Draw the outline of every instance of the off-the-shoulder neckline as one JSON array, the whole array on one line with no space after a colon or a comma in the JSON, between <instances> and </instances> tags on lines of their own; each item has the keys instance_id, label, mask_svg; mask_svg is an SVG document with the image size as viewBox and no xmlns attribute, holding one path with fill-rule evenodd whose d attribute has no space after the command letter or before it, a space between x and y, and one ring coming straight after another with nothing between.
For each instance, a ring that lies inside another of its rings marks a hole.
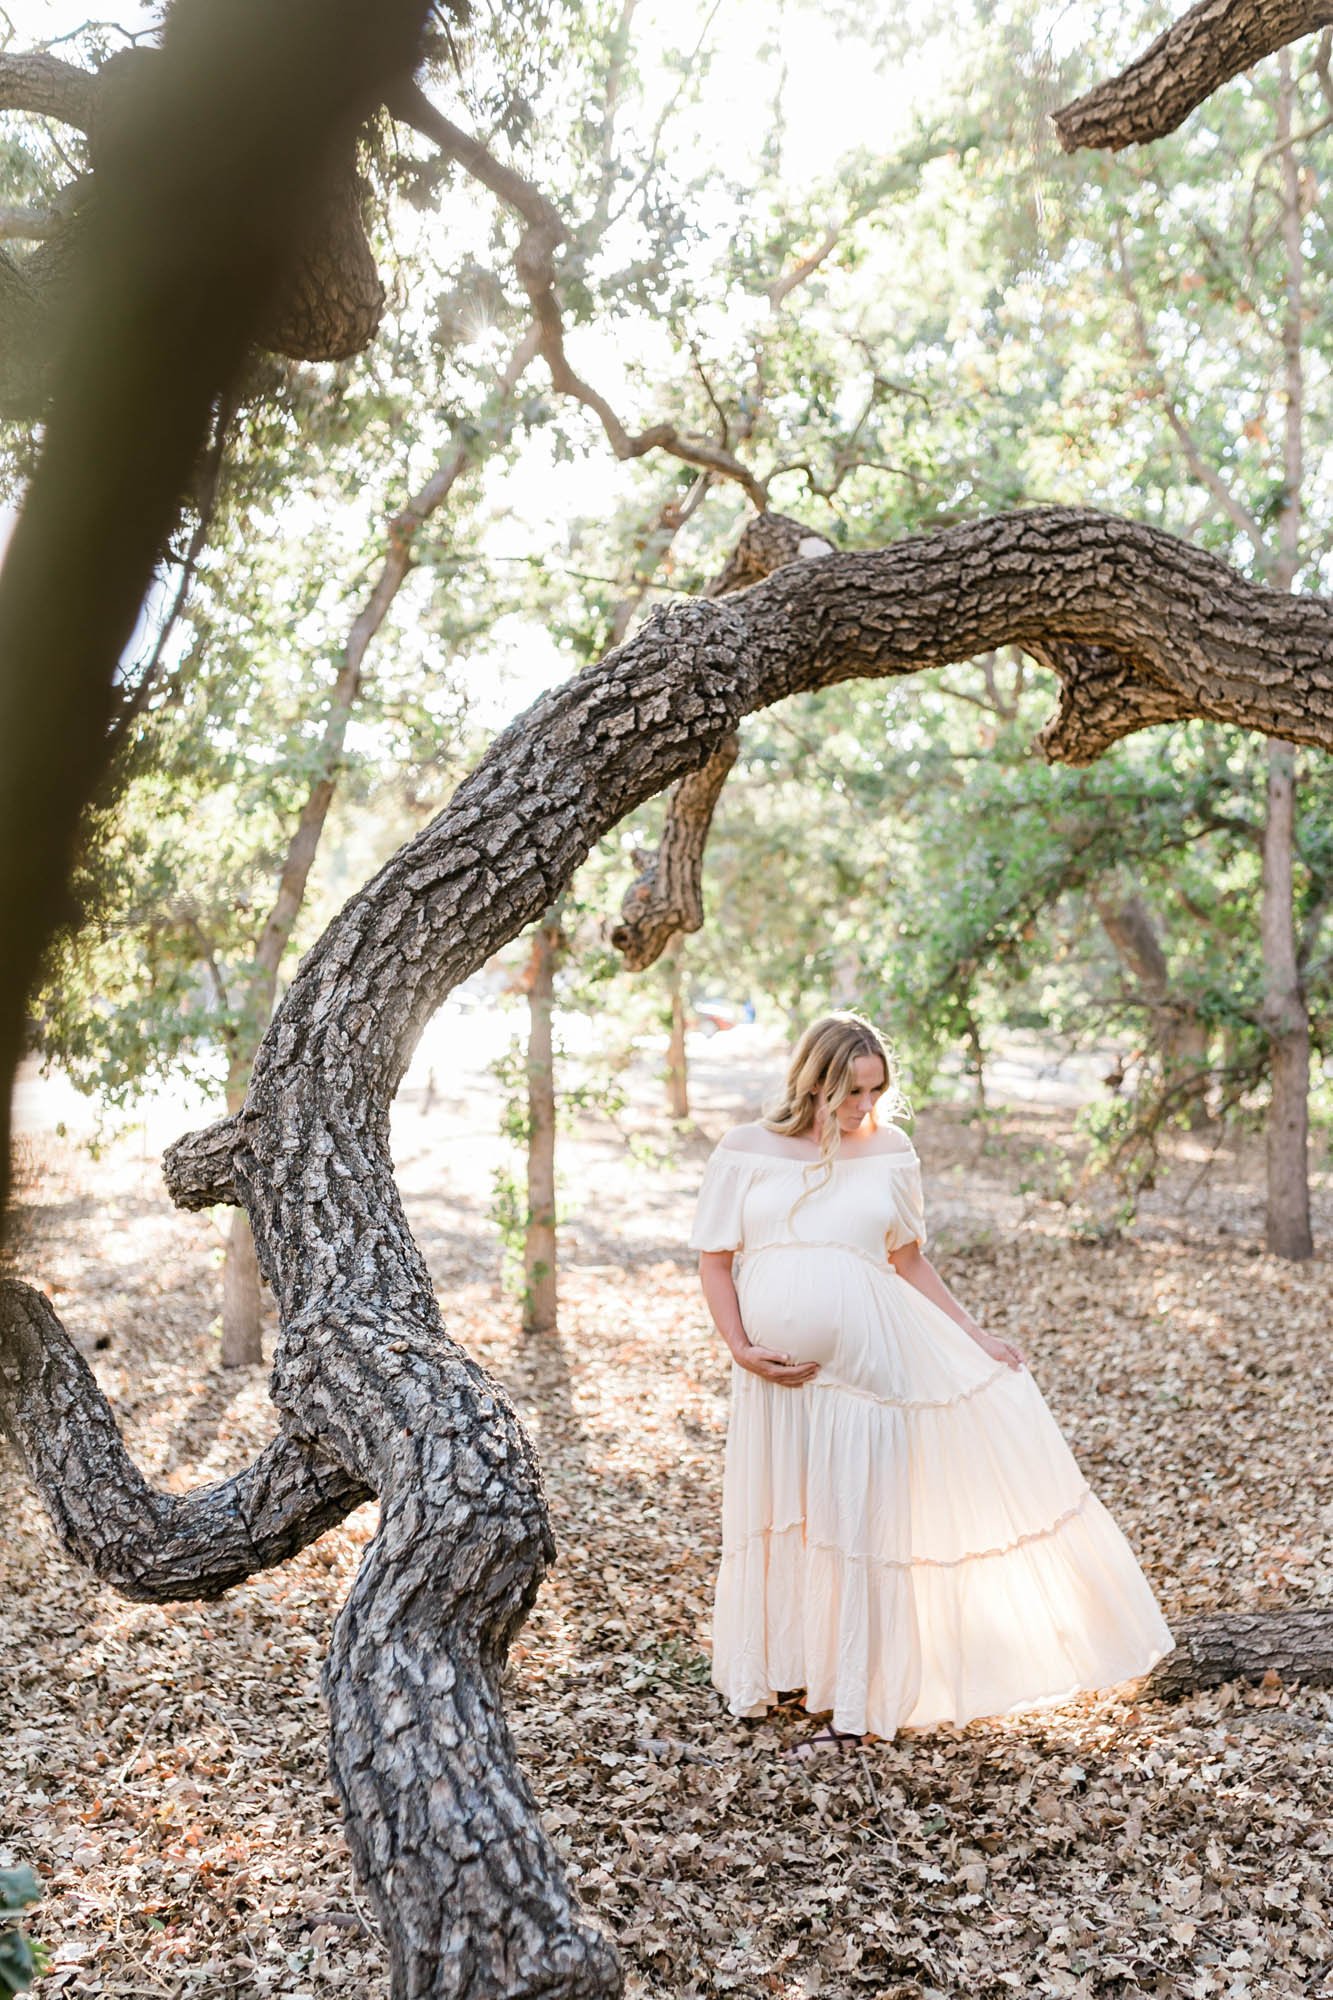
<instances>
[{"instance_id":1,"label":"off-the-shoulder neckline","mask_svg":"<svg viewBox=\"0 0 1333 2000\"><path fill-rule=\"evenodd\" d=\"M719 1144L715 1152L723 1158L739 1158L763 1161L783 1165L817 1166L822 1162L816 1157L786 1156L753 1149ZM872 1160L876 1162L917 1162L918 1156L909 1141L907 1148L861 1154L849 1157L840 1154L831 1164L835 1166L841 1165L862 1164Z\"/></svg>"}]
</instances>

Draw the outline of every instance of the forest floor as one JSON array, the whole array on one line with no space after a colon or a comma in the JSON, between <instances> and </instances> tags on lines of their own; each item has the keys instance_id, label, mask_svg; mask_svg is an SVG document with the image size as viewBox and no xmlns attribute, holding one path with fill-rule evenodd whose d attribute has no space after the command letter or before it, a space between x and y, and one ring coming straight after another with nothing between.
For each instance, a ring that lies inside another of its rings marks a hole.
<instances>
[{"instance_id":1,"label":"forest floor","mask_svg":"<svg viewBox=\"0 0 1333 2000\"><path fill-rule=\"evenodd\" d=\"M587 1115L561 1147L566 1209L559 1339L523 1339L489 1215L497 1091L483 1072L450 1072L449 1101L409 1077L394 1120L401 1185L454 1334L507 1384L540 1449L560 1552L508 1668L509 1713L545 1818L583 1898L621 1943L630 1995L992 2000L1030 1995L1333 1996L1333 1693L1236 1685L1171 1706L1135 1701L1133 1687L791 1768L779 1751L811 1726L797 1711L733 1720L710 1686L707 1650L728 1389L726 1354L707 1323L685 1237L703 1162L714 1140L777 1080L777 1052L745 1029L695 1047L696 1125L676 1134L658 1112L652 1061L639 1066L619 1125ZM31 1862L49 1890L31 1926L55 1951L41 1994L171 1996L171 2000L384 2000L384 1951L348 1862L327 1769L318 1675L330 1625L376 1523L369 1505L298 1558L208 1605L164 1609L121 1602L64 1559L17 1465L0 1464L0 1862ZM917 1120L936 1263L985 1324L1017 1338L1074 1452L1135 1548L1171 1623L1208 1610L1333 1602L1328 1253L1295 1268L1263 1255L1259 1161L1189 1141L1129 1235L1113 1243L1079 1240L1057 1191L1074 1146L1067 1107L1011 1104L980 1119L946 1105ZM97 1161L37 1117L24 1148L23 1275L44 1286L96 1369L146 1474L173 1491L236 1469L271 1433L263 1369L223 1373L217 1362L222 1217L174 1213L142 1140L120 1140ZM1333 1244L1333 1190L1319 1177L1317 1240Z\"/></svg>"}]
</instances>

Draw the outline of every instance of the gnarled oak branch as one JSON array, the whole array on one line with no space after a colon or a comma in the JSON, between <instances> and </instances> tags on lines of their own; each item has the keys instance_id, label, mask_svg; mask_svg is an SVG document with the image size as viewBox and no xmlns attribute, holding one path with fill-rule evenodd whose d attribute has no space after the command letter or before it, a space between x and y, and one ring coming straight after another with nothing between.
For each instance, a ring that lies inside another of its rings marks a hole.
<instances>
[{"instance_id":1,"label":"gnarled oak branch","mask_svg":"<svg viewBox=\"0 0 1333 2000\"><path fill-rule=\"evenodd\" d=\"M609 940L631 970L643 970L657 960L675 934L699 930L704 920L702 881L705 847L715 807L739 751L739 737L728 735L702 768L679 780L668 796L662 836L655 854L623 896L621 921L609 931ZM830 555L834 545L794 518L763 511L747 523L729 559L707 593L714 598L749 586L787 563Z\"/></svg>"},{"instance_id":2,"label":"gnarled oak branch","mask_svg":"<svg viewBox=\"0 0 1333 2000\"><path fill-rule=\"evenodd\" d=\"M1166 136L1217 88L1276 50L1333 22L1333 0L1200 0L1122 71L1051 115L1061 144L1068 153L1081 148L1120 149Z\"/></svg>"},{"instance_id":3,"label":"gnarled oak branch","mask_svg":"<svg viewBox=\"0 0 1333 2000\"><path fill-rule=\"evenodd\" d=\"M44 1295L11 1280L0 1284L0 1426L19 1450L67 1551L120 1593L133 1599L161 1602L215 1598L259 1570L275 1566L315 1539L372 1495L370 1488L321 1455L317 1448L286 1432L274 1439L243 1473L180 1496L151 1489L127 1453L105 1396Z\"/></svg>"}]
</instances>

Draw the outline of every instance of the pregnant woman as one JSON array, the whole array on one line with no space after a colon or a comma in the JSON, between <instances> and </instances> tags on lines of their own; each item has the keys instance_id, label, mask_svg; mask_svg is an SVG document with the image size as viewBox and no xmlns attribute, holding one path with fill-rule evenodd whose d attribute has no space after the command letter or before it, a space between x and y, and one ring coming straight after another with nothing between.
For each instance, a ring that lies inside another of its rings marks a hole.
<instances>
[{"instance_id":1,"label":"pregnant woman","mask_svg":"<svg viewBox=\"0 0 1333 2000\"><path fill-rule=\"evenodd\" d=\"M763 1121L728 1132L707 1163L691 1237L709 1310L734 1359L723 1490L723 1546L714 1602L712 1679L735 1715L760 1716L786 1692L803 1691L806 1709L832 1718L800 1751L1047 1705L1142 1674L1174 1645L1131 1547L1082 1474L1017 1347L980 1329L927 1260L919 1160L903 1132L876 1122L876 1105L902 1112L887 1049L875 1027L857 1014L839 1011L814 1022L797 1044L781 1101Z\"/></svg>"}]
</instances>

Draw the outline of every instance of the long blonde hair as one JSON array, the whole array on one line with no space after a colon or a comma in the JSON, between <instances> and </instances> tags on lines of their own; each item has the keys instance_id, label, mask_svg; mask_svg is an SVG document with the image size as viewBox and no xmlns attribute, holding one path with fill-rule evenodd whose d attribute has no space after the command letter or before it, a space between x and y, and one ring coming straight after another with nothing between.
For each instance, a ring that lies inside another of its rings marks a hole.
<instances>
[{"instance_id":1,"label":"long blonde hair","mask_svg":"<svg viewBox=\"0 0 1333 2000\"><path fill-rule=\"evenodd\" d=\"M825 1092L826 1114L820 1139L820 1160L808 1163L811 1168L822 1169L822 1177L805 1188L787 1218L806 1198L829 1181L841 1142L836 1110L854 1088L853 1065L860 1056L876 1056L883 1064L885 1084L880 1103L870 1114L872 1127L878 1125L877 1111L883 1107L891 1118L910 1115L910 1107L899 1086L897 1069L888 1041L867 1018L851 1010L836 1010L813 1021L800 1036L790 1061L782 1093L763 1114L762 1125L777 1136L800 1137L813 1130L818 1093Z\"/></svg>"}]
</instances>

